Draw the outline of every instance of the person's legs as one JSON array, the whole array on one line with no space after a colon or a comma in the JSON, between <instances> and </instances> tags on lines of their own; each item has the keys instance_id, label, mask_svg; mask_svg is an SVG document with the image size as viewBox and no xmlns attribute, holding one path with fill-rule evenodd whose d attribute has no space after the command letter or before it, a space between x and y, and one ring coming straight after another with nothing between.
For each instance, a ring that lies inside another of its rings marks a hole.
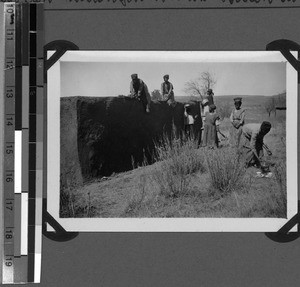
<instances>
[{"instance_id":1,"label":"person's legs","mask_svg":"<svg viewBox=\"0 0 300 287\"><path fill-rule=\"evenodd\" d=\"M168 101L167 102L169 106L175 107L176 106L176 102L174 97L174 93L172 93Z\"/></svg>"},{"instance_id":2,"label":"person's legs","mask_svg":"<svg viewBox=\"0 0 300 287\"><path fill-rule=\"evenodd\" d=\"M240 140L238 151L240 154L244 162L246 167L249 167L255 164L254 155L252 149L251 150L249 139L247 139L242 133Z\"/></svg>"}]
</instances>

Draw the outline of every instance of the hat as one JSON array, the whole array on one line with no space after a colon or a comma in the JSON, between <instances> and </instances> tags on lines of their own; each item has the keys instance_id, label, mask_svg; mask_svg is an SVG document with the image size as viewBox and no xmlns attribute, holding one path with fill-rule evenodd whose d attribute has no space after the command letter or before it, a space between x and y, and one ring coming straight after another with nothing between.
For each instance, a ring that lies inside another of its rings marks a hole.
<instances>
[{"instance_id":1,"label":"hat","mask_svg":"<svg viewBox=\"0 0 300 287\"><path fill-rule=\"evenodd\" d=\"M185 104L184 107L189 107L191 105L189 104Z\"/></svg>"},{"instance_id":2,"label":"hat","mask_svg":"<svg viewBox=\"0 0 300 287\"><path fill-rule=\"evenodd\" d=\"M213 90L209 88L207 91L207 94L213 94Z\"/></svg>"},{"instance_id":3,"label":"hat","mask_svg":"<svg viewBox=\"0 0 300 287\"><path fill-rule=\"evenodd\" d=\"M167 74L163 76L163 80L165 78L167 78L169 79L169 75Z\"/></svg>"},{"instance_id":4,"label":"hat","mask_svg":"<svg viewBox=\"0 0 300 287\"><path fill-rule=\"evenodd\" d=\"M242 102L242 98L241 97L237 97L233 99L235 103Z\"/></svg>"},{"instance_id":5,"label":"hat","mask_svg":"<svg viewBox=\"0 0 300 287\"><path fill-rule=\"evenodd\" d=\"M136 74L132 74L131 77L133 79L137 79L138 78L138 74L134 73Z\"/></svg>"}]
</instances>

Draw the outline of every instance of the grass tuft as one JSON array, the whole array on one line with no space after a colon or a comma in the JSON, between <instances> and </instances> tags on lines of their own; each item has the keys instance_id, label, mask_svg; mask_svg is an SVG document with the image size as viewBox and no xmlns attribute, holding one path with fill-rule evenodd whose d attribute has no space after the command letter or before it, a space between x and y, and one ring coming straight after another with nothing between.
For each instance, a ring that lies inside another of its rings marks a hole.
<instances>
[{"instance_id":1,"label":"grass tuft","mask_svg":"<svg viewBox=\"0 0 300 287\"><path fill-rule=\"evenodd\" d=\"M198 141L193 137L177 136L173 130L173 134L169 136L165 134L161 140L155 144L155 161L162 163L156 166L153 172L152 177L159 187L160 193L166 197L177 197L187 195L192 190L190 184L190 177L197 172L203 173L205 170L204 162L205 162L203 151L197 149Z\"/></svg>"},{"instance_id":2,"label":"grass tuft","mask_svg":"<svg viewBox=\"0 0 300 287\"><path fill-rule=\"evenodd\" d=\"M207 150L205 155L207 166L211 181L211 185L221 196L237 189L240 188L243 183L244 177L246 173L246 169L244 166L244 162L241 156L235 149L229 148L222 148L224 149L211 150Z\"/></svg>"},{"instance_id":3,"label":"grass tuft","mask_svg":"<svg viewBox=\"0 0 300 287\"><path fill-rule=\"evenodd\" d=\"M91 200L90 193L88 192L84 197L79 199L76 195L76 188L72 187L69 183L69 185L60 191L60 217L64 218L85 217L94 217L95 211L96 211L96 207L92 205Z\"/></svg>"}]
</instances>

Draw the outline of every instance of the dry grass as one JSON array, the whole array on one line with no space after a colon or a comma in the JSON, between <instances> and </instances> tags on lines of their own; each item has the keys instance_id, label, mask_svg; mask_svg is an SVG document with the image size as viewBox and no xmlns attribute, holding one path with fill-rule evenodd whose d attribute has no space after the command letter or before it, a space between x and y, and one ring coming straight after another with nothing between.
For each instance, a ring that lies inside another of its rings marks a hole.
<instances>
[{"instance_id":1,"label":"dry grass","mask_svg":"<svg viewBox=\"0 0 300 287\"><path fill-rule=\"evenodd\" d=\"M185 196L191 191L190 184L190 177L197 172L204 172L205 169L204 164L204 155L202 151L197 150L197 140L192 137L188 139L184 136L177 137L175 132L170 136L164 135L160 142L155 144L155 161L162 162L158 169L157 164L152 173L152 179L159 187L160 193L166 197L174 197Z\"/></svg>"},{"instance_id":2,"label":"dry grass","mask_svg":"<svg viewBox=\"0 0 300 287\"><path fill-rule=\"evenodd\" d=\"M221 196L228 193L240 188L243 184L244 179L246 171L243 160L237 150L228 147L223 149L215 150L207 150L205 156L208 169L210 176L211 183L212 187L218 191Z\"/></svg>"},{"instance_id":3,"label":"dry grass","mask_svg":"<svg viewBox=\"0 0 300 287\"><path fill-rule=\"evenodd\" d=\"M96 208L91 204L91 199L90 192L89 192L82 197L83 196L78 196L78 192L77 194L76 189L70 185L67 187L60 191L60 217L64 218L77 217L92 217L94 216L94 212Z\"/></svg>"},{"instance_id":4,"label":"dry grass","mask_svg":"<svg viewBox=\"0 0 300 287\"><path fill-rule=\"evenodd\" d=\"M246 122L260 122L264 120L270 120L272 124L272 131L266 136L265 141L274 154L266 160L276 163L271 169L274 177L268 178L256 178L257 169L253 168L244 169L243 163L234 149L229 148L227 143L223 142L220 149L212 150L198 149L195 140L175 136L176 132L170 137L165 135L156 145L155 164L138 166L132 159L133 170L123 173L113 175L106 180L97 179L80 189L69 188L61 192L61 214L65 217L97 217L108 218L131 217L154 217L158 218L171 217L212 217L216 218L227 217L236 218L243 217L250 218L277 217L286 218L286 170L285 121L283 116L273 114L270 119L261 111L259 106L251 106L247 113ZM221 131L228 136L230 123L226 117L221 124Z\"/></svg>"}]
</instances>

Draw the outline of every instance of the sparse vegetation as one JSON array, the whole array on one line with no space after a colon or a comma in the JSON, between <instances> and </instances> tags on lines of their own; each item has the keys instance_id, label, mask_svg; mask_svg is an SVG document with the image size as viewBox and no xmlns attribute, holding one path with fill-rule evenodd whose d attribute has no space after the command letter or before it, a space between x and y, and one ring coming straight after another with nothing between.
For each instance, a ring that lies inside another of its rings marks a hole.
<instances>
[{"instance_id":1,"label":"sparse vegetation","mask_svg":"<svg viewBox=\"0 0 300 287\"><path fill-rule=\"evenodd\" d=\"M74 187L69 186L60 191L60 217L64 218L77 217L92 217L94 216L94 212L96 209L91 203L91 199L90 192L89 192L82 197L81 196L79 197Z\"/></svg>"},{"instance_id":2,"label":"sparse vegetation","mask_svg":"<svg viewBox=\"0 0 300 287\"><path fill-rule=\"evenodd\" d=\"M286 199L286 150L285 141L286 137L285 116L285 111L280 111L276 116L272 113L269 118L266 113L262 102L254 101L249 104L245 99L242 104L246 110L246 123L268 120L272 123L272 129L264 140L274 154L266 160L275 163L271 168L272 178L262 178L256 177L257 169L251 168L245 169L243 162L236 150L229 148L225 141L220 149L210 150L202 148L198 148L195 140L179 136L174 130L172 135L164 135L160 141L155 143L155 163L149 166L145 161L142 166L136 164L132 157L132 171L113 175L107 178L93 180L81 188L76 189L71 186L61 191L61 217L101 217L105 218L130 217L253 217L286 217L287 204ZM226 115L222 121L220 128L227 135L231 123ZM218 99L217 106L221 107L230 101Z\"/></svg>"},{"instance_id":3,"label":"sparse vegetation","mask_svg":"<svg viewBox=\"0 0 300 287\"><path fill-rule=\"evenodd\" d=\"M187 195L190 191L190 183L189 179L195 172L202 172L205 170L204 165L204 156L203 152L197 150L197 140L193 138L186 138L185 136L177 137L173 128L173 133L171 137L164 135L161 141L155 144L156 153L155 158L156 161L161 162L161 165L159 169L155 169L152 175L153 180L159 185L160 193L166 197L177 197Z\"/></svg>"},{"instance_id":4,"label":"sparse vegetation","mask_svg":"<svg viewBox=\"0 0 300 287\"><path fill-rule=\"evenodd\" d=\"M229 148L222 148L224 149L212 150L208 150L205 156L210 177L212 187L216 190L222 195L232 192L236 190L242 186L246 172L245 165L239 153L235 149Z\"/></svg>"}]
</instances>

